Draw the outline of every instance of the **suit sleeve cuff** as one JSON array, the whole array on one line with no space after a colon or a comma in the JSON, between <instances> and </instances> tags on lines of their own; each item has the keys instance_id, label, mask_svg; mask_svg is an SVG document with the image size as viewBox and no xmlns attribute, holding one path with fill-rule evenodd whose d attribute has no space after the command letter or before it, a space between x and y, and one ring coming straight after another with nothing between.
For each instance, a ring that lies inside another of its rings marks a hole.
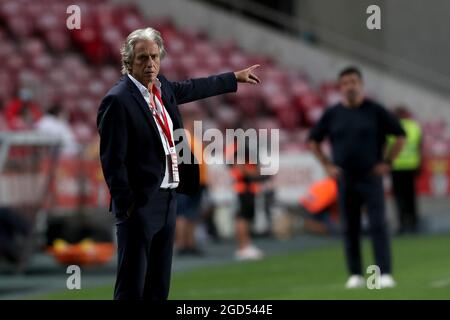
<instances>
[{"instance_id":1,"label":"suit sleeve cuff","mask_svg":"<svg viewBox=\"0 0 450 320\"><path fill-rule=\"evenodd\" d=\"M226 72L228 73L224 73L223 76L225 80L227 89L230 91L228 92L236 92L238 88L238 84L237 79L234 73L235 72Z\"/></svg>"}]
</instances>

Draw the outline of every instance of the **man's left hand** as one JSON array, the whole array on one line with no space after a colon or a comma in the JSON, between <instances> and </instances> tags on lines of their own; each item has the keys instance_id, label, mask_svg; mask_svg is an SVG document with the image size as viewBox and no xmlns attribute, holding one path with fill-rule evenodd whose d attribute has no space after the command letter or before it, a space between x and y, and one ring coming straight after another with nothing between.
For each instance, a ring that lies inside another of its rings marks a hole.
<instances>
[{"instance_id":1,"label":"man's left hand","mask_svg":"<svg viewBox=\"0 0 450 320\"><path fill-rule=\"evenodd\" d=\"M261 66L259 65L254 65L250 67L239 71L234 72L235 75L238 82L243 83L257 84L260 83L260 80L252 71Z\"/></svg>"},{"instance_id":2,"label":"man's left hand","mask_svg":"<svg viewBox=\"0 0 450 320\"><path fill-rule=\"evenodd\" d=\"M382 176L387 174L391 171L391 167L389 164L382 162L384 163L380 163L374 166L373 171L376 175Z\"/></svg>"}]
</instances>

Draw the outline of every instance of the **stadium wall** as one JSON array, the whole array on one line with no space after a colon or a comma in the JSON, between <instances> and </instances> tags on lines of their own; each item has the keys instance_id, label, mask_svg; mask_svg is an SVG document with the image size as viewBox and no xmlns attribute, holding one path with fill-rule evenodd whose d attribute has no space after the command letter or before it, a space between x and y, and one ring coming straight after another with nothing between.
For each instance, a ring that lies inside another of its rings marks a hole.
<instances>
[{"instance_id":1,"label":"stadium wall","mask_svg":"<svg viewBox=\"0 0 450 320\"><path fill-rule=\"evenodd\" d=\"M398 68L395 63L386 58L384 54L395 57L400 57L405 61L410 61L412 65L420 65L424 71L416 76L426 82L440 85L438 78L447 77L446 84L441 83L443 89L447 90L450 77L450 65L448 61L448 53L450 49L450 43L448 39L448 18L450 14L450 2L446 0L435 0L431 1L417 0L342 0L338 1L322 0L303 0L295 2L296 6L295 13L301 20L312 25L312 29L332 30L366 47L373 52L381 52L377 58L378 63L390 70ZM381 31L375 31L365 28L367 16L366 7L375 4L381 8ZM333 39L327 39L318 34L320 43L331 43L335 47L346 49L338 43L333 43ZM413 74L413 69L401 70Z\"/></svg>"}]
</instances>

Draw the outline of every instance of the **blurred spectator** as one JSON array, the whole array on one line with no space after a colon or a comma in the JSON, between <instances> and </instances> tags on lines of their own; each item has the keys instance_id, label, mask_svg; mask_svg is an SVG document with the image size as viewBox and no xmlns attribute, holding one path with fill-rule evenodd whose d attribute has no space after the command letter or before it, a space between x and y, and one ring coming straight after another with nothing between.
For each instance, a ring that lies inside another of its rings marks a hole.
<instances>
[{"instance_id":1,"label":"blurred spectator","mask_svg":"<svg viewBox=\"0 0 450 320\"><path fill-rule=\"evenodd\" d=\"M36 122L42 115L39 107L33 100L33 95L30 89L23 88L19 90L18 97L14 99L7 104L5 108L5 115L9 130L31 130Z\"/></svg>"},{"instance_id":2,"label":"blurred spectator","mask_svg":"<svg viewBox=\"0 0 450 320\"><path fill-rule=\"evenodd\" d=\"M31 230L31 227L28 221L23 218L15 211L9 208L4 207L0 207L0 256L13 263L19 263L24 252L25 238Z\"/></svg>"},{"instance_id":3,"label":"blurred spectator","mask_svg":"<svg viewBox=\"0 0 450 320\"><path fill-rule=\"evenodd\" d=\"M238 246L235 256L237 260L255 260L262 259L264 255L263 251L258 248L251 243L251 224L254 220L256 211L256 199L261 193L263 189L262 184L266 177L261 175L259 165L251 162L249 147L245 146L245 160L238 159L239 155L238 148L243 147L235 144L227 148L227 155L233 157L233 163L230 167L230 173L234 181L234 192L238 195L239 207L236 217L235 223L237 244Z\"/></svg>"},{"instance_id":4,"label":"blurred spectator","mask_svg":"<svg viewBox=\"0 0 450 320\"><path fill-rule=\"evenodd\" d=\"M66 119L62 109L59 105L54 105L49 108L44 116L38 120L35 127L37 130L43 133L58 137L61 139L61 154L64 156L74 156L78 154L80 148L76 140L71 128Z\"/></svg>"},{"instance_id":5,"label":"blurred spectator","mask_svg":"<svg viewBox=\"0 0 450 320\"><path fill-rule=\"evenodd\" d=\"M300 206L302 214L305 216L305 228L309 231L320 234L336 234L338 226L337 192L337 185L336 180L329 177L327 177L312 184L309 188L307 194L299 199Z\"/></svg>"},{"instance_id":6,"label":"blurred spectator","mask_svg":"<svg viewBox=\"0 0 450 320\"><path fill-rule=\"evenodd\" d=\"M315 126L311 129L309 139L310 148L329 176L338 180L339 211L342 218L347 267L350 275L346 284L347 289L359 288L365 285L363 274L360 237L361 229L362 207L365 207L369 223L369 231L373 244L376 265L381 269L380 285L385 288L394 287L396 283L391 275L392 269L390 243L385 214L383 182L383 175L388 173L391 168L390 164L395 160L405 141L405 134L398 119L375 101L367 98L364 89L364 83L361 71L355 67L347 67L340 72L338 76L339 85L342 96L340 103L327 109ZM331 143L332 149L332 159L328 157L321 148L321 144L326 137ZM394 135L395 139L390 150L383 155L386 144L386 135Z\"/></svg>"},{"instance_id":7,"label":"blurred spectator","mask_svg":"<svg viewBox=\"0 0 450 320\"><path fill-rule=\"evenodd\" d=\"M406 107L400 106L394 109L394 112L399 119L402 126L406 134L406 142L402 150L398 156L393 162L391 175L392 181L392 188L399 219L399 233L416 233L418 225L417 201L415 181L420 172L422 161L422 130L418 122L413 119L411 114ZM392 146L394 137L388 137L388 146Z\"/></svg>"},{"instance_id":8,"label":"blurred spectator","mask_svg":"<svg viewBox=\"0 0 450 320\"><path fill-rule=\"evenodd\" d=\"M185 129L187 132L189 140L189 145L194 155L199 162L200 176L200 190L197 194L190 196L181 193L177 195L177 209L178 213L176 225L176 239L175 244L178 249L178 254L183 255L203 255L203 253L198 247L195 236L196 232L196 228L201 216L201 204L203 195L207 188L207 171L206 164L203 157L203 148L202 141L197 139L194 135L193 123L193 119L189 117L185 119Z\"/></svg>"}]
</instances>

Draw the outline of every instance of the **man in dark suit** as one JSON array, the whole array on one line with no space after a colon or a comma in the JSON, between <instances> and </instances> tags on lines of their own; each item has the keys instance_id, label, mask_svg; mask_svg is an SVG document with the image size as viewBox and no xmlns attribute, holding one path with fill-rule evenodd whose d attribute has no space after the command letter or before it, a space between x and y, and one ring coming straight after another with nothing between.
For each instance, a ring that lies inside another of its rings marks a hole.
<instances>
[{"instance_id":1,"label":"man in dark suit","mask_svg":"<svg viewBox=\"0 0 450 320\"><path fill-rule=\"evenodd\" d=\"M236 91L238 82L255 84L260 82L253 72L257 65L240 71L181 82L171 82L159 74L160 62L165 53L163 42L159 32L151 28L135 30L128 36L121 50L123 76L105 96L100 105L97 117L97 125L100 136L100 155L103 173L111 195L110 209L116 218L118 249L118 269L114 295L114 299L135 299L164 300L168 298L170 280L176 212L176 193L195 193L199 186L199 172L198 165L194 163L178 163L177 150L189 150L179 144L175 146L174 131L183 128L182 119L177 105L221 94Z\"/></svg>"}]
</instances>

